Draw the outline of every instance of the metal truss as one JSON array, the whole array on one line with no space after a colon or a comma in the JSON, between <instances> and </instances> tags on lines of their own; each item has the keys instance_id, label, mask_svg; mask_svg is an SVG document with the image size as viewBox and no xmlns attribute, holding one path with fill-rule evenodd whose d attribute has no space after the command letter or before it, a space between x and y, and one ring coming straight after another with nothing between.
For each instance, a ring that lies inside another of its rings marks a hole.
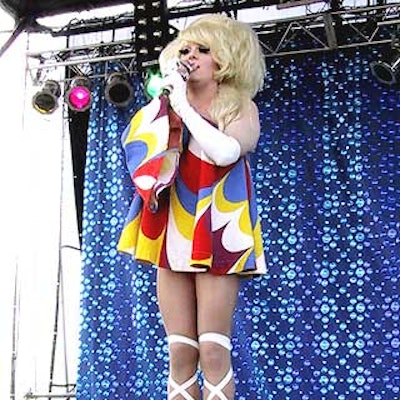
<instances>
[{"instance_id":1,"label":"metal truss","mask_svg":"<svg viewBox=\"0 0 400 400\"><path fill-rule=\"evenodd\" d=\"M362 46L375 46L392 42L394 36L400 35L400 3L371 7L355 8L314 14L293 19L273 21L252 26L257 32L266 57L273 57L350 48Z\"/></svg>"},{"instance_id":2,"label":"metal truss","mask_svg":"<svg viewBox=\"0 0 400 400\"><path fill-rule=\"evenodd\" d=\"M32 399L64 399L69 400L77 398L75 393L61 393L63 394L55 393L37 394L31 393L33 392L28 392L24 397L25 400Z\"/></svg>"},{"instance_id":3,"label":"metal truss","mask_svg":"<svg viewBox=\"0 0 400 400\"><path fill-rule=\"evenodd\" d=\"M362 46L368 46L389 45L395 36L400 37L400 2L364 7L341 8L339 3L325 11L297 17L253 23L249 23L257 33L266 57L277 57L310 53L331 51ZM82 74L95 77L94 63L105 62L106 67L101 76L107 76L107 65L117 66L121 71L130 74L135 73L135 61L133 14L131 13L103 20L83 21L76 21L57 31L53 31L53 36L70 36L103 30L115 31L123 27L131 38L125 40L72 47L66 49L43 51L39 53L27 52L28 68L34 81L42 81L46 72L59 67L66 67L70 69L76 74ZM204 7L170 10L169 20L210 11ZM249 6L249 1L238 1L233 4L225 4L217 10L226 12L238 10L240 6ZM251 1L251 6L260 6L263 2Z\"/></svg>"},{"instance_id":4,"label":"metal truss","mask_svg":"<svg viewBox=\"0 0 400 400\"><path fill-rule=\"evenodd\" d=\"M135 72L134 61L136 56L133 45L133 41L129 39L127 40L115 41L108 43L103 43L93 44L89 46L71 46L66 49L42 51L38 53L34 52L27 52L27 60L28 70L34 84L42 83L47 76L60 67L65 67L69 72L63 81L68 82L73 75L82 75L89 76L93 78L100 77L104 77L112 70L116 69L123 73L130 74ZM102 73L97 73L94 65L98 63L105 63L105 67Z\"/></svg>"}]
</instances>

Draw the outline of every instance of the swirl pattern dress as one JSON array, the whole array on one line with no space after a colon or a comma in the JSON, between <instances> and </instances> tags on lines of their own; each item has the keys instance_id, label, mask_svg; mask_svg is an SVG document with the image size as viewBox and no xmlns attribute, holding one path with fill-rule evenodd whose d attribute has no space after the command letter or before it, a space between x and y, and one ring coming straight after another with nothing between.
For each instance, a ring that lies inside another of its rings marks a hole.
<instances>
[{"instance_id":1,"label":"swirl pattern dress","mask_svg":"<svg viewBox=\"0 0 400 400\"><path fill-rule=\"evenodd\" d=\"M183 136L179 118L169 110L165 100L161 99L154 100L136 114L122 136L122 143L126 154L127 164L136 190L118 246L119 251L130 254L138 261L179 272L208 272L218 275L229 274L252 275L265 274L266 270L260 220L257 212L256 199L247 157L241 157L237 162L225 167L216 166L205 155L192 137L183 152Z\"/></svg>"}]
</instances>

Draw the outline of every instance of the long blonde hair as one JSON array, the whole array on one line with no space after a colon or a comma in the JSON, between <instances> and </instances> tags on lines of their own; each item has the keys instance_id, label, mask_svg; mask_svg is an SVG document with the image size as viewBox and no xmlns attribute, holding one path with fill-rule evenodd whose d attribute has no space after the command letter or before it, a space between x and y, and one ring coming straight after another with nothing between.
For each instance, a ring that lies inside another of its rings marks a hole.
<instances>
[{"instance_id":1,"label":"long blonde hair","mask_svg":"<svg viewBox=\"0 0 400 400\"><path fill-rule=\"evenodd\" d=\"M213 58L219 67L213 78L220 84L217 96L214 100L209 111L212 117L221 129L237 118L245 103L251 100L262 86L265 72L265 62L257 36L250 26L221 14L210 14L197 19L186 28L179 32L178 37L165 48L160 57L161 69L169 59L179 56L179 50L186 44L190 42L209 47Z\"/></svg>"}]
</instances>

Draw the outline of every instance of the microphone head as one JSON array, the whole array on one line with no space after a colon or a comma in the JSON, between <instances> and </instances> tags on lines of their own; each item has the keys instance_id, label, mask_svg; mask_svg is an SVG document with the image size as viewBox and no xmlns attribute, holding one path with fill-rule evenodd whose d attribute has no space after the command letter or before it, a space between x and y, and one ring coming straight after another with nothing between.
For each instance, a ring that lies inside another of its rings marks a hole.
<instances>
[{"instance_id":1,"label":"microphone head","mask_svg":"<svg viewBox=\"0 0 400 400\"><path fill-rule=\"evenodd\" d=\"M189 65L178 60L176 60L176 72L177 72L181 75L183 80L186 81L189 79L190 74L193 70L193 68ZM169 84L164 87L163 88L161 94L168 97L173 89L173 85ZM168 74L165 75L168 76Z\"/></svg>"}]
</instances>

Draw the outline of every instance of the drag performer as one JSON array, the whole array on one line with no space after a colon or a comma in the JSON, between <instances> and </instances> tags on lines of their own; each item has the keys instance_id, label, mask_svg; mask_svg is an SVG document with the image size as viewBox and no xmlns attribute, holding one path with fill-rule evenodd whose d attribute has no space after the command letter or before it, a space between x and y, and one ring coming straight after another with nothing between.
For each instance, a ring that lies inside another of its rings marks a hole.
<instances>
[{"instance_id":1,"label":"drag performer","mask_svg":"<svg viewBox=\"0 0 400 400\"><path fill-rule=\"evenodd\" d=\"M157 293L159 306L169 343L169 367L168 400L229 400L234 399L235 383L231 360L231 335L233 315L238 296L240 277L249 277L266 273L260 221L257 213L256 200L247 155L256 148L260 133L258 108L252 99L262 85L265 69L264 60L256 34L248 25L225 16L214 14L200 17L179 33L178 37L165 48L159 60L164 77L164 95L153 100L135 115L122 138L128 165L136 192L119 244L119 250L132 254L137 261L157 266ZM204 387L200 388L198 377L199 372L204 376Z\"/></svg>"}]
</instances>

